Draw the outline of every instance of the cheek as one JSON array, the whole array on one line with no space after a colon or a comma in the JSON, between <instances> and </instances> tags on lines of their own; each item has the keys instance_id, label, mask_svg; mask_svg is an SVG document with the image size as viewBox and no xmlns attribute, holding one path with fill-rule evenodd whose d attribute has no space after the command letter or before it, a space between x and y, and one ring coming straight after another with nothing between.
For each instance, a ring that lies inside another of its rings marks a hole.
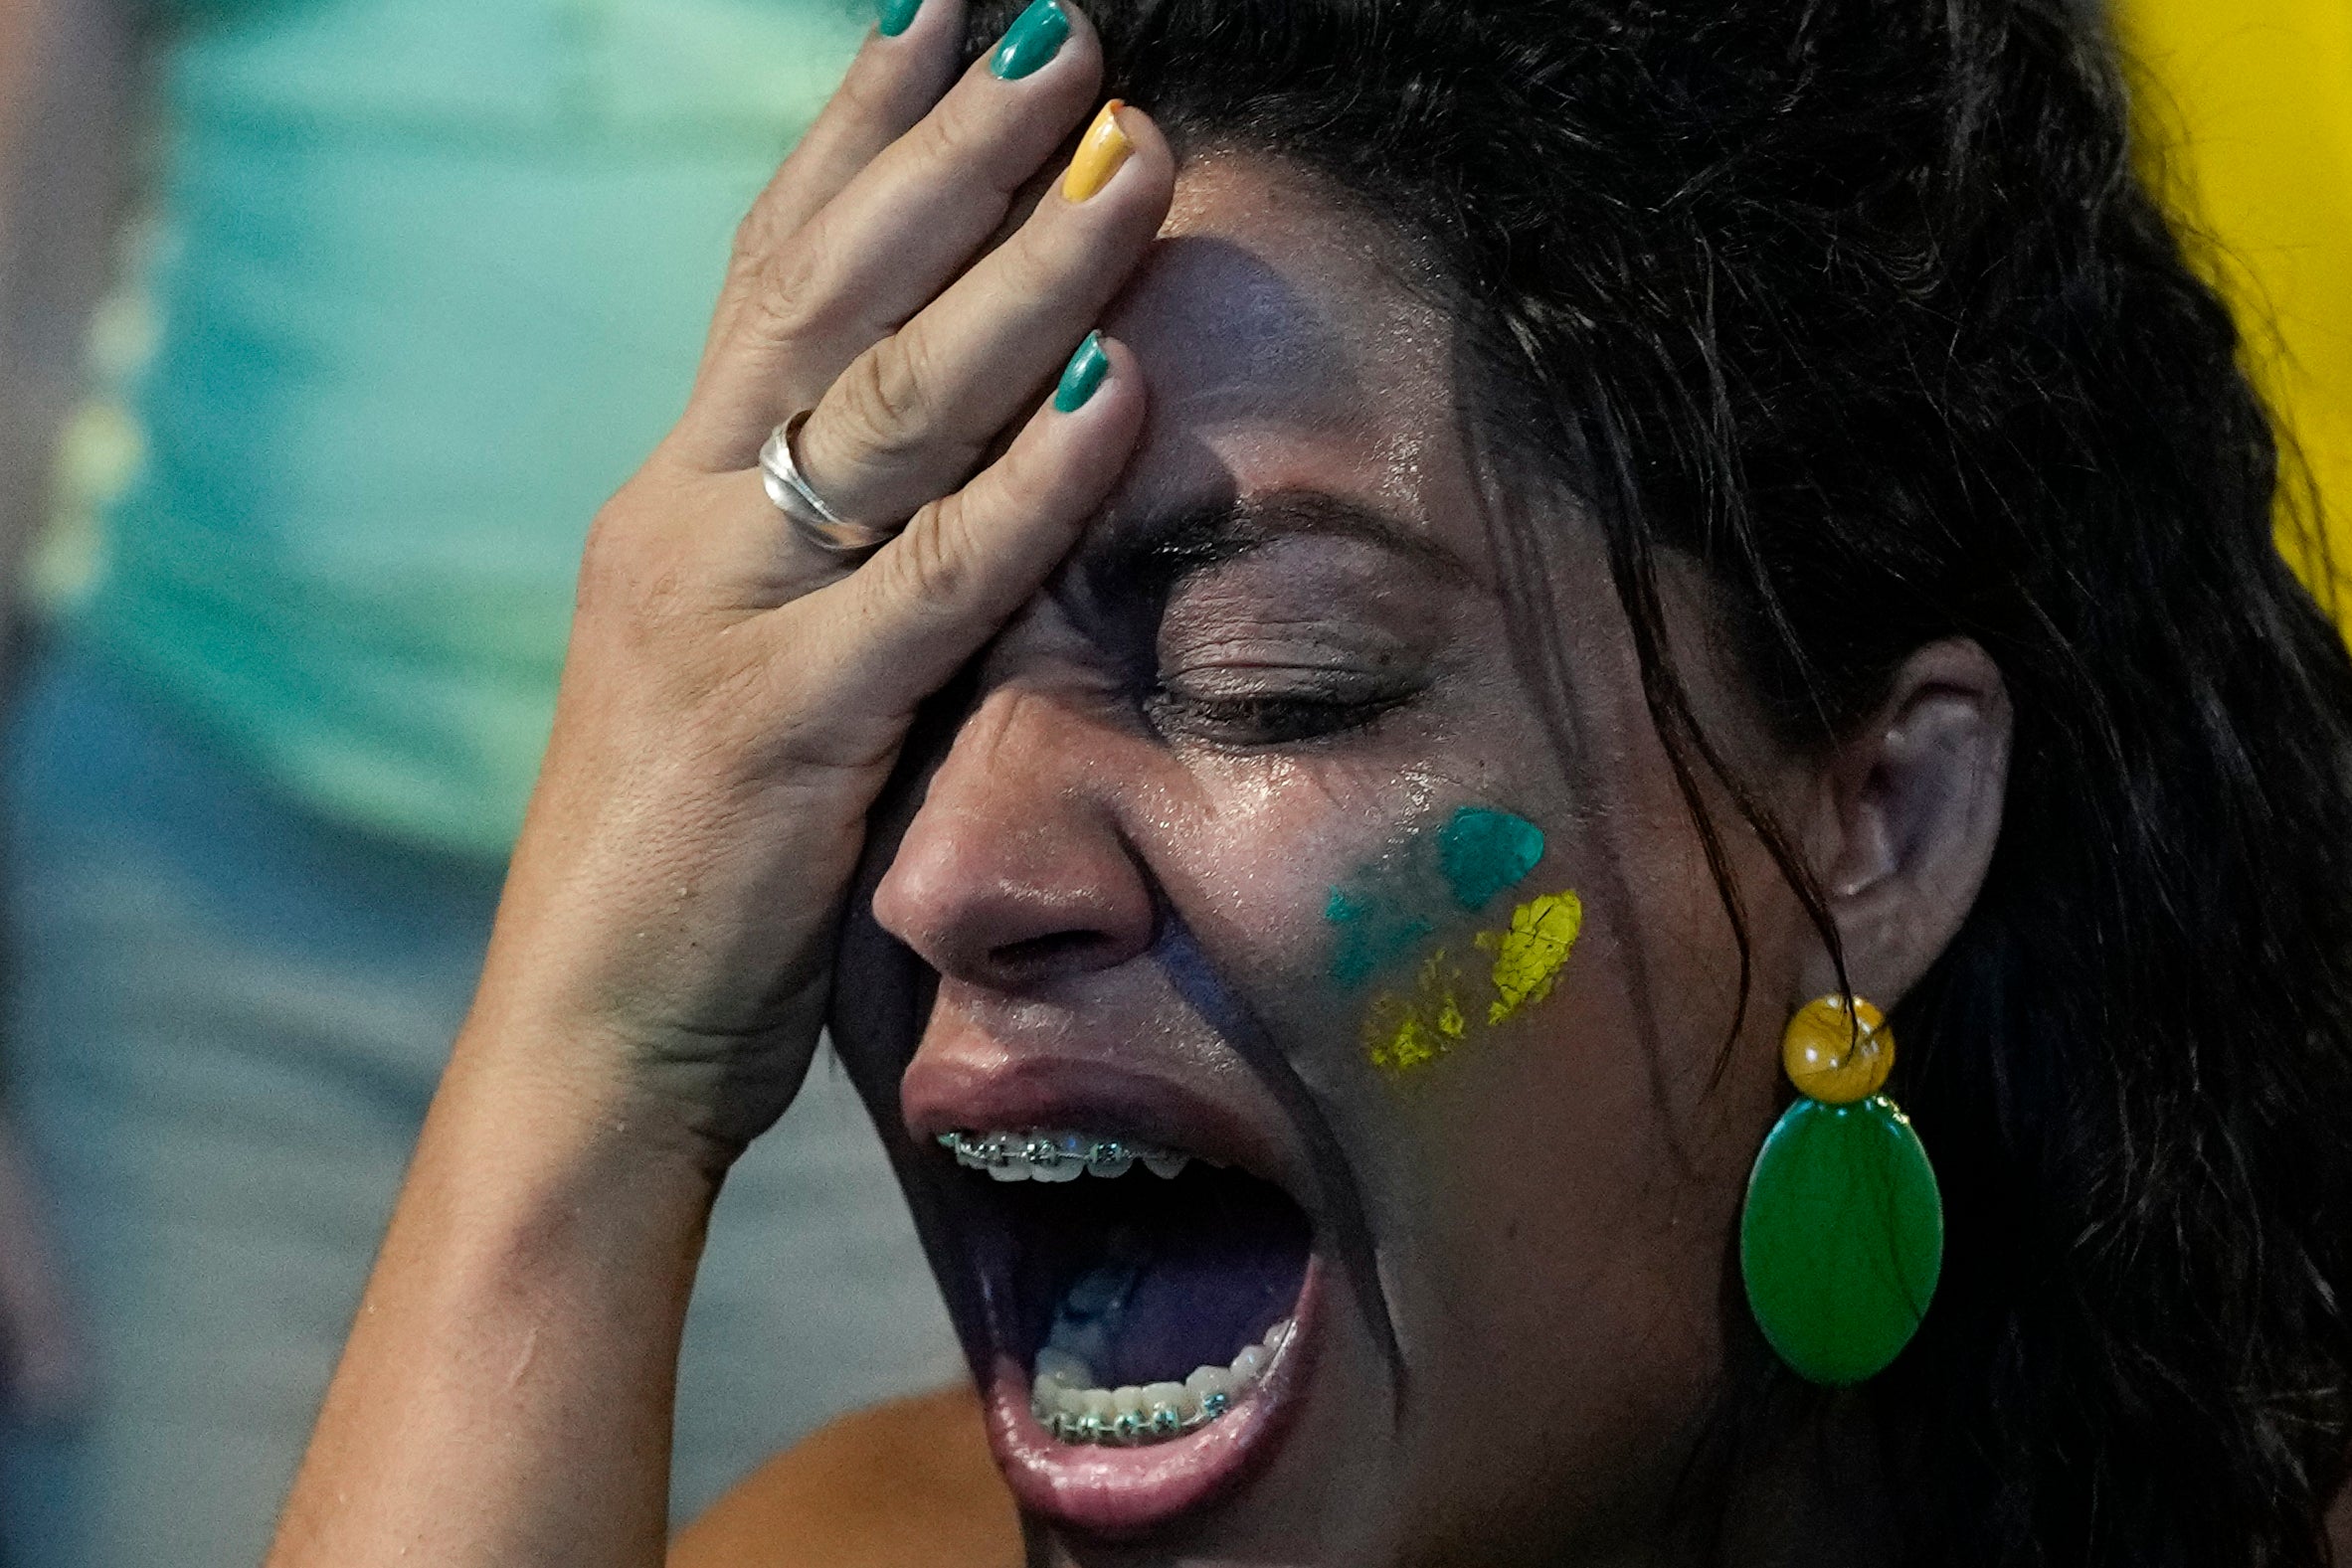
<instances>
[{"instance_id":1,"label":"cheek","mask_svg":"<svg viewBox=\"0 0 2352 1568\"><path fill-rule=\"evenodd\" d=\"M1664 1482L1637 1455L1666 1463L1707 1410L1719 1380L1727 1313L1738 1313L1733 1242L1747 1170L1776 1109L1778 1022L1761 999L1732 1039L1737 955L1704 869L1683 877L1681 831L1645 838L1619 818L1632 841L1596 831L1573 850L1586 914L1573 952L1546 999L1497 1031L1490 1048L1454 1051L1389 1103L1413 1175L1382 1210L1392 1229L1400 1334L1428 1401L1430 1472L1441 1494L1484 1496L1505 1512L1489 1445L1461 1435L1508 1430L1528 1435L1532 1450L1516 1475L1574 1476L1621 1497ZM1749 879L1758 997L1772 993L1787 965L1788 914L1766 881Z\"/></svg>"},{"instance_id":2,"label":"cheek","mask_svg":"<svg viewBox=\"0 0 2352 1568\"><path fill-rule=\"evenodd\" d=\"M1472 1503L1499 1518L1538 1504L1522 1489L1540 1482L1548 1509L1579 1501L1598 1508L1652 1486L1709 1401L1721 1367L1725 1271L1748 1147L1713 1133L1697 1141L1670 1114L1658 1055L1679 1043L1657 1040L1626 992L1618 922L1596 905L1550 996L1470 1049L1457 1050L1407 1091L1386 1097L1407 1157L1379 1217L1400 1335L1418 1394L1412 1445L1433 1509ZM1561 1476L1594 1494L1581 1500L1557 1494ZM1513 1453L1498 1464L1495 1433L1514 1433Z\"/></svg>"},{"instance_id":3,"label":"cheek","mask_svg":"<svg viewBox=\"0 0 2352 1568\"><path fill-rule=\"evenodd\" d=\"M1504 1040L1523 1018L1543 1010L1574 956L1587 898L1538 823L1572 816L1558 784L1518 790L1496 783L1507 772L1457 746L1417 746L1410 762L1392 745L1356 762L1292 761L1189 774L1160 808L1141 813L1154 841L1143 847L1174 907L1227 973L1245 985L1262 1014L1330 1091L1357 1093L1362 1080L1384 1079L1401 1088L1425 1076L1453 1052ZM1452 751L1461 759L1440 767L1421 760Z\"/></svg>"},{"instance_id":4,"label":"cheek","mask_svg":"<svg viewBox=\"0 0 2352 1568\"><path fill-rule=\"evenodd\" d=\"M1333 946L1329 976L1341 993L1342 1010L1355 1019L1361 1062L1400 1092L1410 1092L1458 1053L1502 1048L1527 1020L1545 1009L1576 952L1585 921L1585 899L1538 822L1497 805L1458 804L1332 889L1324 914Z\"/></svg>"},{"instance_id":5,"label":"cheek","mask_svg":"<svg viewBox=\"0 0 2352 1568\"><path fill-rule=\"evenodd\" d=\"M1191 809L1157 818L1158 843L1146 851L1176 910L1228 971L1249 987L1254 1001L1287 1033L1302 1022L1327 1024L1347 994L1359 1006L1366 973L1345 982L1334 971L1360 965L1362 958L1345 957L1351 922L1334 919L1335 902L1443 797L1461 793L1462 784L1433 771L1387 764L1340 767L1282 763L1194 783ZM1395 923L1384 904L1377 923ZM1308 1028L1305 1035L1319 1039L1325 1029Z\"/></svg>"},{"instance_id":6,"label":"cheek","mask_svg":"<svg viewBox=\"0 0 2352 1568\"><path fill-rule=\"evenodd\" d=\"M1717 1146L1693 1147L1693 1127L1669 1111L1678 1097L1666 1085L1681 1042L1660 1039L1622 985L1622 929L1596 910L1549 993L1444 1060L1407 1091L1390 1093L1396 1116L1420 1153L1417 1207L1433 1220L1449 1266L1435 1273L1436 1288L1460 1296L1447 1307L1488 1312L1478 1306L1531 1293L1498 1289L1510 1279L1543 1283L1533 1295L1583 1304L1613 1280L1648 1274L1663 1243L1690 1225L1713 1226L1725 1158Z\"/></svg>"},{"instance_id":7,"label":"cheek","mask_svg":"<svg viewBox=\"0 0 2352 1568\"><path fill-rule=\"evenodd\" d=\"M1456 922L1450 932L1433 929L1410 964L1410 972L1377 989L1361 1007L1358 1040L1365 1063L1399 1087L1421 1079L1458 1051L1506 1046L1509 1030L1547 1005L1581 939L1585 902L1573 888L1564 887L1521 901L1503 924L1474 931ZM1339 967L1345 968L1360 942L1343 927ZM1342 894L1334 899L1335 913L1355 913Z\"/></svg>"}]
</instances>

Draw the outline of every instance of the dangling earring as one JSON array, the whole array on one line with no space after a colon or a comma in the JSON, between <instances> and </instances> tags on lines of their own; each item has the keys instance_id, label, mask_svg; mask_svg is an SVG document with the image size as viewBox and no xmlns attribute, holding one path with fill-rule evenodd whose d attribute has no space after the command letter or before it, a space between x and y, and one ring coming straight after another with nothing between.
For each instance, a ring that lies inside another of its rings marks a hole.
<instances>
[{"instance_id":1,"label":"dangling earring","mask_svg":"<svg viewBox=\"0 0 2352 1568\"><path fill-rule=\"evenodd\" d=\"M1937 1286L1944 1243L1940 1192L1924 1148L1906 1117L1880 1090L1893 1066L1895 1043L1881 1011L1867 1001L1834 994L1808 1003L1791 1020L1783 1040L1783 1066L1801 1095L1768 1134L1752 1168L1741 1221L1740 1259L1750 1309L1770 1345L1798 1374L1815 1383L1842 1387L1869 1379L1890 1364L1914 1334Z\"/></svg>"}]
</instances>

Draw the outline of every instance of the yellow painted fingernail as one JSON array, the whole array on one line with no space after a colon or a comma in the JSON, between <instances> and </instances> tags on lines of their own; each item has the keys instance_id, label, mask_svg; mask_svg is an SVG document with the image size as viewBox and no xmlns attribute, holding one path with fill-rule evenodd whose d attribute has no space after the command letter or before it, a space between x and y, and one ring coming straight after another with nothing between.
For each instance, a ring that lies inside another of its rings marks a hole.
<instances>
[{"instance_id":1,"label":"yellow painted fingernail","mask_svg":"<svg viewBox=\"0 0 2352 1568\"><path fill-rule=\"evenodd\" d=\"M1118 112L1124 105L1122 100L1113 99L1106 103L1084 136L1062 182L1062 195L1071 203L1082 203L1097 194L1109 181L1133 151L1133 144L1118 121Z\"/></svg>"}]
</instances>

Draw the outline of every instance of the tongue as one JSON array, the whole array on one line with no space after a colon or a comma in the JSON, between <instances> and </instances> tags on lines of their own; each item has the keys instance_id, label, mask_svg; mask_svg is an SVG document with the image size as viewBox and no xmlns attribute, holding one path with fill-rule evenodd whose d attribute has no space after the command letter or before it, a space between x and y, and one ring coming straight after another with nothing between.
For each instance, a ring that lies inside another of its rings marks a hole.
<instances>
[{"instance_id":1,"label":"tongue","mask_svg":"<svg viewBox=\"0 0 2352 1568\"><path fill-rule=\"evenodd\" d=\"M1286 1202L1213 1180L1201 1180L1180 1208L1172 1205L1152 1217L1152 1224L1119 1224L1106 1239L1105 1258L1070 1287L1059 1308L1051 1340L1088 1360L1101 1387L1179 1381L1200 1365L1223 1366L1279 1319L1292 1313L1303 1282L1310 1236L1303 1217Z\"/></svg>"}]
</instances>

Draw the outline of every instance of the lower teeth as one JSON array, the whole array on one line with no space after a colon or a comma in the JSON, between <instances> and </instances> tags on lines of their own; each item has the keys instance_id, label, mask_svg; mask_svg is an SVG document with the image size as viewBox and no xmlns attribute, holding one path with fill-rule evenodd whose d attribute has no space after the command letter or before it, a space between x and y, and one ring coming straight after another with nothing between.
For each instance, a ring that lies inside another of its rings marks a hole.
<instances>
[{"instance_id":1,"label":"lower teeth","mask_svg":"<svg viewBox=\"0 0 2352 1568\"><path fill-rule=\"evenodd\" d=\"M1063 1443L1132 1446L1162 1442L1189 1433L1224 1415L1261 1378L1295 1324L1286 1317L1270 1327L1261 1342L1245 1347L1227 1367L1201 1366L1181 1383L1168 1382L1108 1389L1095 1386L1092 1366L1068 1346L1051 1341L1038 1354L1032 1381L1032 1412L1050 1434Z\"/></svg>"}]
</instances>

